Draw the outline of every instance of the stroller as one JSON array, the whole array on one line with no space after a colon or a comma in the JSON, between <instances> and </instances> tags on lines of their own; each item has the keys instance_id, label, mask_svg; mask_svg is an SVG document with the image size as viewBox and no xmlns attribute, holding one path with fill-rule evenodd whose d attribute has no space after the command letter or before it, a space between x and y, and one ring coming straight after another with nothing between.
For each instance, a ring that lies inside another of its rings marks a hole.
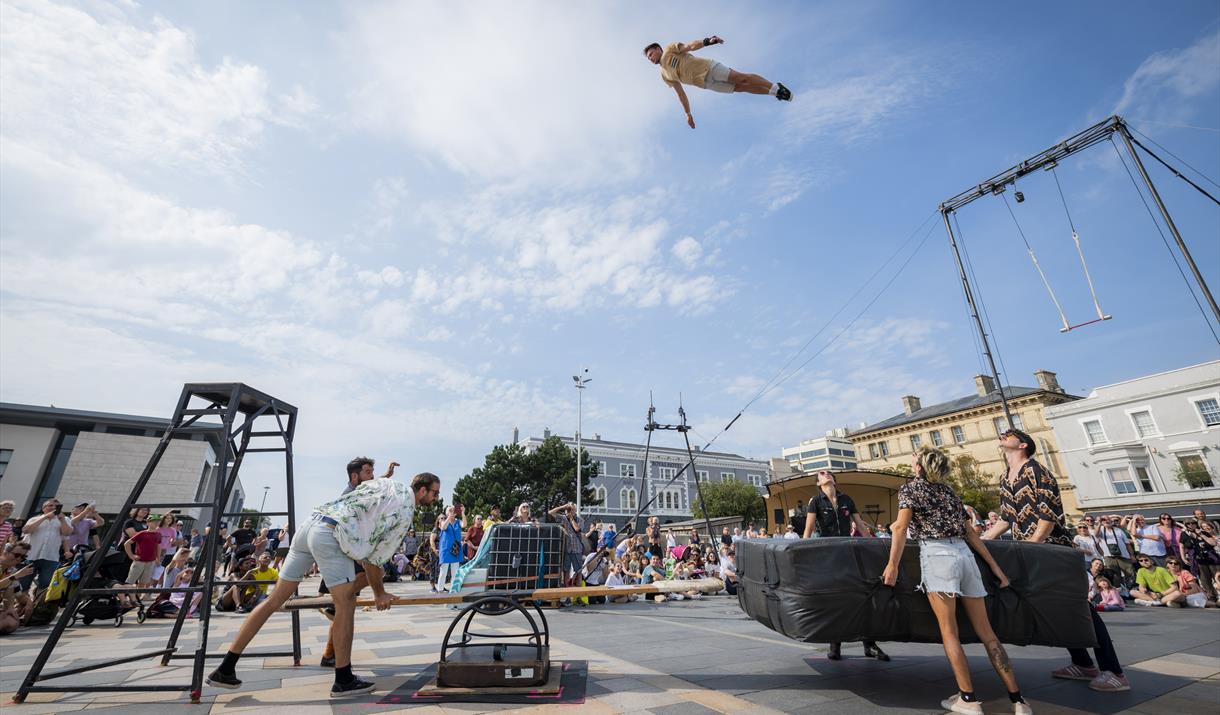
<instances>
[{"instance_id":1,"label":"stroller","mask_svg":"<svg viewBox=\"0 0 1220 715\"><path fill-rule=\"evenodd\" d=\"M74 564L77 568L75 581L70 579L70 589L73 594L77 588L108 588L123 581L128 567L125 556L122 552L116 551L106 555L96 574L86 584L82 579L87 561L95 552L77 554ZM123 623L125 614L131 610L132 606L125 606L119 596L114 594L103 594L85 597L78 605L69 622L69 626L75 626L79 620L85 625L89 625L96 621L113 620L113 627L120 627ZM137 621L142 623L147 616L145 608L138 595L132 594L137 604Z\"/></svg>"}]
</instances>

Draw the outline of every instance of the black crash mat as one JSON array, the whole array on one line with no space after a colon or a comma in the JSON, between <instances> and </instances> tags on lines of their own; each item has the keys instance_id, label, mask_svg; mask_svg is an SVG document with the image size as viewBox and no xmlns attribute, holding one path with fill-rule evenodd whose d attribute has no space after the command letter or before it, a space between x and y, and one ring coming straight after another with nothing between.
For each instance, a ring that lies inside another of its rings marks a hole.
<instances>
[{"instance_id":1,"label":"black crash mat","mask_svg":"<svg viewBox=\"0 0 1220 715\"><path fill-rule=\"evenodd\" d=\"M396 705L405 707L455 703L518 704L582 704L585 699L588 670L588 661L552 661L552 669L563 667L559 691L555 693L537 692L537 688L523 688L518 693L502 693L499 688L495 693L471 693L466 688L455 694L425 695L418 693L421 689L435 682L437 675L437 663L431 665L378 701L377 705Z\"/></svg>"},{"instance_id":2,"label":"black crash mat","mask_svg":"<svg viewBox=\"0 0 1220 715\"><path fill-rule=\"evenodd\" d=\"M870 640L897 642L941 643L939 628L925 594L916 590L921 580L918 543L908 542L901 563L898 581L892 589L881 584L880 577L889 557L890 539L831 537L795 540L763 539L742 540L737 543L740 606L749 616L777 632L799 641L822 643ZM1010 580L1011 588L999 589L995 578L981 560L977 560L988 594L986 601L991 624L1001 642L1022 646L1093 647L1096 641L1086 595L1087 581L1080 554L1068 547L988 540L987 547ZM962 609L957 609L961 641L979 642Z\"/></svg>"}]
</instances>

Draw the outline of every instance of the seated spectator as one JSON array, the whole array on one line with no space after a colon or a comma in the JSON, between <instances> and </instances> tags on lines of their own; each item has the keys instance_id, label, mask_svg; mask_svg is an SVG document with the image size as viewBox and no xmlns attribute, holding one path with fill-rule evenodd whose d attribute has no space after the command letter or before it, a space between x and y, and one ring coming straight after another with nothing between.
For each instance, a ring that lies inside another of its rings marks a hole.
<instances>
[{"instance_id":1,"label":"seated spectator","mask_svg":"<svg viewBox=\"0 0 1220 715\"><path fill-rule=\"evenodd\" d=\"M1102 558L1100 543L1098 539L1092 534L1087 524L1082 523L1076 526L1076 533L1073 537L1073 543L1076 550L1081 553L1083 559L1086 565L1090 564L1093 560Z\"/></svg>"},{"instance_id":2,"label":"seated spectator","mask_svg":"<svg viewBox=\"0 0 1220 715\"><path fill-rule=\"evenodd\" d=\"M215 604L215 610L225 612L231 612L235 611L247 613L259 602L261 593L259 589L264 587L234 585L225 590ZM234 580L246 581L255 579L254 573L257 563L254 558L247 556L240 559L231 574L238 575Z\"/></svg>"},{"instance_id":3,"label":"seated spectator","mask_svg":"<svg viewBox=\"0 0 1220 715\"><path fill-rule=\"evenodd\" d=\"M194 572L194 565L186 566L175 575L173 583L168 585L175 587L189 586ZM196 617L198 608L203 596L201 592L191 593L191 605L190 610L187 614L186 618ZM174 592L169 595L169 600L176 609L181 609L186 599L186 593L182 592Z\"/></svg>"},{"instance_id":4,"label":"seated spectator","mask_svg":"<svg viewBox=\"0 0 1220 715\"><path fill-rule=\"evenodd\" d=\"M191 549L183 545L173 554L164 568L160 581L160 585L168 588L173 586L177 579L178 574L191 562Z\"/></svg>"},{"instance_id":5,"label":"seated spectator","mask_svg":"<svg viewBox=\"0 0 1220 715\"><path fill-rule=\"evenodd\" d=\"M1166 562L1168 570L1176 580L1175 589L1165 594L1163 599L1168 606L1179 607L1188 606L1201 608L1206 606L1207 599L1193 574L1184 567L1180 559L1176 557L1169 557Z\"/></svg>"},{"instance_id":6,"label":"seated spectator","mask_svg":"<svg viewBox=\"0 0 1220 715\"><path fill-rule=\"evenodd\" d=\"M1096 580L1096 587L1099 598L1099 602L1095 606L1096 610L1100 612L1121 611L1125 610L1125 604L1120 593L1112 584L1108 579L1103 577Z\"/></svg>"},{"instance_id":7,"label":"seated spectator","mask_svg":"<svg viewBox=\"0 0 1220 715\"><path fill-rule=\"evenodd\" d=\"M1105 567L1104 562L1102 558L1094 558L1089 565L1089 574L1094 584L1098 581L1103 579L1109 582L1113 586L1122 582L1116 573ZM1098 597L1099 594L1095 585L1090 590L1089 596L1091 601L1095 604L1099 602ZM1123 589L1119 589L1121 594Z\"/></svg>"},{"instance_id":8,"label":"seated spectator","mask_svg":"<svg viewBox=\"0 0 1220 715\"><path fill-rule=\"evenodd\" d=\"M735 557L731 549L727 548L721 550L720 561L720 575L725 584L726 592L730 595L736 595L738 579L735 561Z\"/></svg>"},{"instance_id":9,"label":"seated spectator","mask_svg":"<svg viewBox=\"0 0 1220 715\"><path fill-rule=\"evenodd\" d=\"M782 538L786 540L794 540L800 538L792 524L788 524L785 529L785 531Z\"/></svg>"},{"instance_id":10,"label":"seated spectator","mask_svg":"<svg viewBox=\"0 0 1220 715\"><path fill-rule=\"evenodd\" d=\"M1169 571L1163 567L1156 564L1151 556L1141 554L1138 559L1140 567L1137 571L1136 576L1137 587L1130 592L1136 604L1147 606L1164 606L1168 603L1163 600L1168 592L1176 591L1177 581Z\"/></svg>"},{"instance_id":11,"label":"seated spectator","mask_svg":"<svg viewBox=\"0 0 1220 715\"><path fill-rule=\"evenodd\" d=\"M666 570L659 554L653 554L649 563L642 571L640 582L645 585L650 584L656 581L666 580ZM651 600L661 603L665 602L666 598L665 594L656 594L650 593L645 595L646 600Z\"/></svg>"},{"instance_id":12,"label":"seated spectator","mask_svg":"<svg viewBox=\"0 0 1220 715\"><path fill-rule=\"evenodd\" d=\"M401 546L394 555L391 560L395 569L400 577L404 577L409 567L409 560Z\"/></svg>"},{"instance_id":13,"label":"seated spectator","mask_svg":"<svg viewBox=\"0 0 1220 715\"><path fill-rule=\"evenodd\" d=\"M4 500L0 502L0 548L16 541L14 537L14 525L10 520L15 507L15 502L11 500Z\"/></svg>"},{"instance_id":14,"label":"seated spectator","mask_svg":"<svg viewBox=\"0 0 1220 715\"><path fill-rule=\"evenodd\" d=\"M34 566L25 561L29 553L27 544L22 543L6 544L0 559L0 635L10 634L28 619L33 609L33 602L20 584L21 579L33 573Z\"/></svg>"}]
</instances>

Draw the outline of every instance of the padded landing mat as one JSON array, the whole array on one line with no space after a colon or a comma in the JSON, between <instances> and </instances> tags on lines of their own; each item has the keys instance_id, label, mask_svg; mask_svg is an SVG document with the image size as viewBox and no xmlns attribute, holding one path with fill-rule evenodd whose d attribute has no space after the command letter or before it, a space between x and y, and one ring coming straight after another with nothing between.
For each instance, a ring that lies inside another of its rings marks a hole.
<instances>
[{"instance_id":1,"label":"padded landing mat","mask_svg":"<svg viewBox=\"0 0 1220 715\"><path fill-rule=\"evenodd\" d=\"M396 705L403 706L460 703L512 704L580 704L584 702L588 672L588 661L551 661L552 681L558 675L558 684L556 688L549 682L544 686L520 689L514 692L507 692L503 689L455 689L451 692L439 693L434 689L437 675L437 667L434 663L377 702L378 705Z\"/></svg>"},{"instance_id":2,"label":"padded landing mat","mask_svg":"<svg viewBox=\"0 0 1220 715\"><path fill-rule=\"evenodd\" d=\"M908 542L901 561L898 581L893 589L882 585L879 578L888 560L890 539L833 537L804 540L755 539L738 541L739 603L747 615L779 633L800 641L819 643L864 641L941 643L939 628L925 594L916 590L921 581L918 543ZM1070 547L999 540L987 542L988 549L1009 578L1012 586L1001 590L987 566L978 561L988 596L986 600L990 623L1002 642L1019 646L1092 647L1096 642L1087 595L1087 581L1080 554ZM979 642L960 607L957 619L962 642Z\"/></svg>"}]
</instances>

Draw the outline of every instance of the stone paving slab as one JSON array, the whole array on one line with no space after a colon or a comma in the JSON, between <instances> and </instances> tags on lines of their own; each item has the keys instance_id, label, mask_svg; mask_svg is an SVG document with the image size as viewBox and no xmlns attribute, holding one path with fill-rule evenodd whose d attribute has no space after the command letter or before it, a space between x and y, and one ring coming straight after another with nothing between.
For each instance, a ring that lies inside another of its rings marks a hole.
<instances>
[{"instance_id":1,"label":"stone paving slab","mask_svg":"<svg viewBox=\"0 0 1220 715\"><path fill-rule=\"evenodd\" d=\"M732 598L722 597L662 604L639 602L545 611L552 630L552 658L589 660L589 680L581 713L654 713L664 715L720 713L940 713L939 700L954 691L954 680L939 645L883 644L894 659L887 664L863 658L860 644L844 644L845 661L827 661L825 645L791 642L743 616ZM353 655L357 671L377 681L379 690L367 698L332 702L327 698L332 672L317 665L330 625L316 612L301 613L303 665L295 668L289 658L256 654L291 648L290 618L274 617L238 666L245 685L236 692L206 688L199 705L173 693L104 693L32 694L25 705L7 705L50 629L29 629L0 640L0 691L6 715L107 711L164 715L170 703L174 713L246 712L333 715L398 712L456 715L484 712L535 714L559 712L562 705L380 705L376 701L437 659L443 634L456 612L443 606L358 613ZM1048 672L1068 661L1063 650L1034 647L1008 649L1023 690L1039 715L1113 714L1136 715L1220 713L1220 611L1138 609L1104 615L1134 688L1131 693L1097 694L1083 683L1052 680ZM51 670L162 648L172 625L167 621L131 622L120 628L96 626L69 628L52 658ZM152 659L65 678L73 684L189 682L190 660L176 660L165 669ZM972 673L988 713L1010 712L1002 688L980 646L966 646ZM208 650L219 654L242 620L237 614L221 614L213 621ZM189 622L179 641L180 654L193 652L198 630ZM393 584L391 590L407 594L427 588L416 584ZM520 628L488 624L478 629L487 632L518 632Z\"/></svg>"}]
</instances>

